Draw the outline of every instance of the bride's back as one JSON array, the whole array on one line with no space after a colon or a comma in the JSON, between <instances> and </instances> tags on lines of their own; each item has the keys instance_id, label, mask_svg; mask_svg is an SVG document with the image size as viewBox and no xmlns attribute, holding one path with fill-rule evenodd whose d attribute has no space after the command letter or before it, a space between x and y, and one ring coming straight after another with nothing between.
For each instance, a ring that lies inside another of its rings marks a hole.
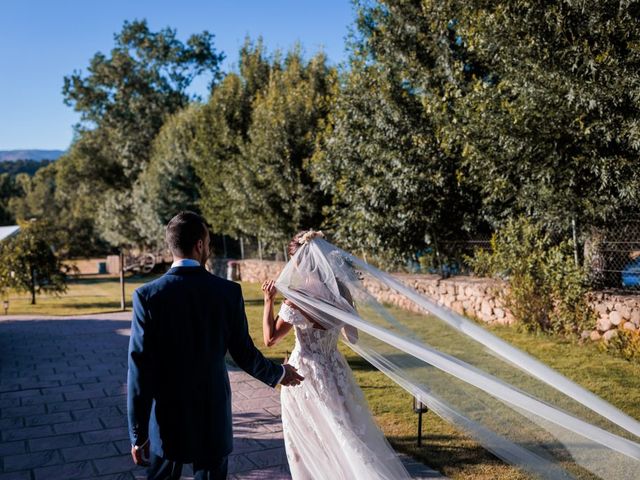
<instances>
[{"instance_id":1,"label":"bride's back","mask_svg":"<svg viewBox=\"0 0 640 480\"><path fill-rule=\"evenodd\" d=\"M279 315L284 321L293 325L295 329L296 342L296 346L300 353L304 358L308 355L329 354L336 350L340 331L339 327L326 328L314 321L308 318L298 309L288 302L282 304Z\"/></svg>"}]
</instances>

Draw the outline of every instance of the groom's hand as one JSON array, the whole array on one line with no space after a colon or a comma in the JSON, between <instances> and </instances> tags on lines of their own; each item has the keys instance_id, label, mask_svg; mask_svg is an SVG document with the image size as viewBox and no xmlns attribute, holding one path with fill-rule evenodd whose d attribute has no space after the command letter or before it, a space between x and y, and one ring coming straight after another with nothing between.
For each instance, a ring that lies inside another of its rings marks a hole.
<instances>
[{"instance_id":1,"label":"groom's hand","mask_svg":"<svg viewBox=\"0 0 640 480\"><path fill-rule=\"evenodd\" d=\"M296 368L288 364L284 364L283 366L285 370L285 374L283 378L280 383L284 386L295 386L300 384L305 378L298 374Z\"/></svg>"},{"instance_id":2,"label":"groom's hand","mask_svg":"<svg viewBox=\"0 0 640 480\"><path fill-rule=\"evenodd\" d=\"M131 453L133 460L136 465L143 466L149 466L149 442L148 440L141 446L132 446Z\"/></svg>"}]
</instances>

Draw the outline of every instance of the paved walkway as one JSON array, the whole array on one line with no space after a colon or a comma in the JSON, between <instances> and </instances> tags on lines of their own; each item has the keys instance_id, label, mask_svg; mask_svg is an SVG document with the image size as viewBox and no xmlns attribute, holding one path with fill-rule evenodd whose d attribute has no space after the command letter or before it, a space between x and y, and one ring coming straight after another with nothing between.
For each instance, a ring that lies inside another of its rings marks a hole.
<instances>
[{"instance_id":1,"label":"paved walkway","mask_svg":"<svg viewBox=\"0 0 640 480\"><path fill-rule=\"evenodd\" d=\"M97 479L129 480L145 478L143 469L131 463L126 420L126 358L130 321L130 312L70 318L0 317L0 480L50 480ZM230 459L230 479L290 479L283 442L278 391L268 387L240 371L230 371L233 399L235 450ZM406 458L406 463L414 478L437 478L438 473ZM191 468L185 467L183 479L190 479Z\"/></svg>"}]
</instances>

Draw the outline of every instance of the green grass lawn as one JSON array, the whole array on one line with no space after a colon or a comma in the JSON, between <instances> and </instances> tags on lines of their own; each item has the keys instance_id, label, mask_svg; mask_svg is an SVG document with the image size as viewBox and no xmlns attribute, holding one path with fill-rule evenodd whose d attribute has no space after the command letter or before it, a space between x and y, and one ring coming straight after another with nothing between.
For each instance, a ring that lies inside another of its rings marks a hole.
<instances>
[{"instance_id":1,"label":"green grass lawn","mask_svg":"<svg viewBox=\"0 0 640 480\"><path fill-rule=\"evenodd\" d=\"M375 370L346 347L340 346L352 367L355 375L366 396L374 416L396 449L411 455L454 479L492 480L497 479L509 480L530 478L528 475L498 460L460 431L430 412L424 418L424 434L422 447L416 447L417 416L412 412L412 397L381 373ZM536 335L520 332L514 327L491 328L494 333L537 358L608 401L634 418L640 418L640 366L604 353L591 344L579 346L571 342L544 335ZM119 279L111 277L88 277L71 282L67 294L59 297L41 296L36 306L30 306L28 295L12 295L10 313L67 315L106 312L119 310ZM293 333L272 349L265 348L262 343L261 319L262 315L262 296L258 284L242 284L251 334L255 342L269 358L281 361L293 347ZM460 345L447 344L447 336L425 331L425 335L437 336L441 343L435 347L455 351ZM132 290L150 278L127 278L127 298L130 299Z\"/></svg>"},{"instance_id":2,"label":"green grass lawn","mask_svg":"<svg viewBox=\"0 0 640 480\"><path fill-rule=\"evenodd\" d=\"M71 280L68 285L68 291L62 295L38 295L36 299L36 305L31 305L31 298L29 294L23 293L13 293L9 295L9 314L16 315L22 314L33 315L76 315L120 311L120 286L118 277L99 275L90 275ZM126 308L131 308L131 296L134 289L146 282L153 277L125 277Z\"/></svg>"}]
</instances>

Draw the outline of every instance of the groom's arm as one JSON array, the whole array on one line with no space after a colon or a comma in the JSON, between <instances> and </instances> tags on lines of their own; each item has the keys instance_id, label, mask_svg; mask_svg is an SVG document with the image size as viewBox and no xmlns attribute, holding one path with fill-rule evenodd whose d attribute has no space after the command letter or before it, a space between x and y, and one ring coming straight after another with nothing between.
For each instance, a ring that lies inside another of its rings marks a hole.
<instances>
[{"instance_id":1,"label":"groom's arm","mask_svg":"<svg viewBox=\"0 0 640 480\"><path fill-rule=\"evenodd\" d=\"M242 293L240 286L238 286L236 305L234 316L231 320L230 331L230 335L228 349L233 359L240 368L262 382L274 387L281 382L285 374L285 370L283 366L275 363L265 358L261 352L256 348L254 343L249 334L247 321Z\"/></svg>"},{"instance_id":2,"label":"groom's arm","mask_svg":"<svg viewBox=\"0 0 640 480\"><path fill-rule=\"evenodd\" d=\"M148 426L152 403L151 380L151 374L149 362L148 327L147 321L148 317L147 310L142 297L136 289L133 295L133 314L128 355L128 420L131 445L143 445L148 439Z\"/></svg>"}]
</instances>

